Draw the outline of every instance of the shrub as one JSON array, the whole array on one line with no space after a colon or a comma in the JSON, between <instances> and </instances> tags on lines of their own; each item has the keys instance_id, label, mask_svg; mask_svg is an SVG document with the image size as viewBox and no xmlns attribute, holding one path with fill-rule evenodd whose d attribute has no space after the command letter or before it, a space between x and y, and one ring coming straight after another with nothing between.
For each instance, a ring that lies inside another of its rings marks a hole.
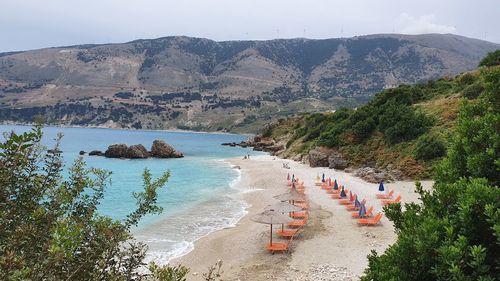
<instances>
[{"instance_id":1,"label":"shrub","mask_svg":"<svg viewBox=\"0 0 500 281\"><path fill-rule=\"evenodd\" d=\"M484 90L484 86L481 84L476 83L471 85L470 85L463 89L463 96L467 98L468 99L476 99Z\"/></svg>"},{"instance_id":2,"label":"shrub","mask_svg":"<svg viewBox=\"0 0 500 281\"><path fill-rule=\"evenodd\" d=\"M417 140L416 145L414 149L414 157L418 160L430 160L444 156L446 152L446 148L443 142L436 138L432 136L428 135L423 135Z\"/></svg>"},{"instance_id":3,"label":"shrub","mask_svg":"<svg viewBox=\"0 0 500 281\"><path fill-rule=\"evenodd\" d=\"M389 104L385 109L380 117L379 124L379 128L384 134L386 139L392 144L411 140L426 132L432 123L432 119L423 113L415 111L412 107L403 105Z\"/></svg>"},{"instance_id":4,"label":"shrub","mask_svg":"<svg viewBox=\"0 0 500 281\"><path fill-rule=\"evenodd\" d=\"M479 66L487 66L485 67L500 65L500 50L496 50L496 51L488 53L484 58L480 61Z\"/></svg>"}]
</instances>

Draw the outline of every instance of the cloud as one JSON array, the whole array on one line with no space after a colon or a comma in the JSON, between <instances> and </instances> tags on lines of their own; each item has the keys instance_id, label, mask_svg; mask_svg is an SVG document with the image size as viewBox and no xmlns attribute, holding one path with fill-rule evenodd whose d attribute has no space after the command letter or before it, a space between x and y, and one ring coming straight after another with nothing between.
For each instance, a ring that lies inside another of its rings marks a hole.
<instances>
[{"instance_id":1,"label":"cloud","mask_svg":"<svg viewBox=\"0 0 500 281\"><path fill-rule=\"evenodd\" d=\"M402 13L398 19L398 26L400 27L401 33L408 34L413 34L436 33L456 33L456 28L452 26L436 23L436 18L433 14L418 16L420 17L414 17L406 13Z\"/></svg>"}]
</instances>

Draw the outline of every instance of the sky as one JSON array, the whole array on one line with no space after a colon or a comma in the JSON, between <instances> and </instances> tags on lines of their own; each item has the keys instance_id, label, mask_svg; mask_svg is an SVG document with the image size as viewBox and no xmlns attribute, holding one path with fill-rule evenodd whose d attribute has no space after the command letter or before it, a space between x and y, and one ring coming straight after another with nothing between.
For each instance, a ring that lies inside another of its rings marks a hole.
<instances>
[{"instance_id":1,"label":"sky","mask_svg":"<svg viewBox=\"0 0 500 281\"><path fill-rule=\"evenodd\" d=\"M0 0L0 52L14 51L81 44L119 43L135 40L177 35L208 38L219 41L228 40L261 40L281 38L325 38L348 37L379 33L396 33L411 34L434 33L450 33L500 43L500 0L296 0L84 0Z\"/></svg>"}]
</instances>

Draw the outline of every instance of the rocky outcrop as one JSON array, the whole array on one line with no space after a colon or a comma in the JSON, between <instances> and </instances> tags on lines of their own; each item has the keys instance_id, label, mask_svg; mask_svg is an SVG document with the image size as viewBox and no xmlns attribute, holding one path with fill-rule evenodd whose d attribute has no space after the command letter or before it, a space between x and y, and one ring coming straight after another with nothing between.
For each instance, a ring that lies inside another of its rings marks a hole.
<instances>
[{"instance_id":1,"label":"rocky outcrop","mask_svg":"<svg viewBox=\"0 0 500 281\"><path fill-rule=\"evenodd\" d=\"M329 167L329 156L325 151L320 148L315 148L310 151L308 155L309 161L311 167Z\"/></svg>"},{"instance_id":2,"label":"rocky outcrop","mask_svg":"<svg viewBox=\"0 0 500 281\"><path fill-rule=\"evenodd\" d=\"M336 169L343 170L347 168L349 164L349 162L344 158L342 154L338 152L335 152L329 156L328 159L328 167L331 169Z\"/></svg>"},{"instance_id":3,"label":"rocky outcrop","mask_svg":"<svg viewBox=\"0 0 500 281\"><path fill-rule=\"evenodd\" d=\"M237 143L238 142L223 143L220 145L234 147L238 146L243 148L252 147L254 151L263 151L268 152L272 155L277 155L281 152L285 150L285 146L284 143L278 142L271 138L264 138L258 135L247 140Z\"/></svg>"},{"instance_id":4,"label":"rocky outcrop","mask_svg":"<svg viewBox=\"0 0 500 281\"><path fill-rule=\"evenodd\" d=\"M141 144L137 144L139 145L133 145L128 148L126 158L135 159L144 159L149 157L149 153L145 147Z\"/></svg>"},{"instance_id":5,"label":"rocky outcrop","mask_svg":"<svg viewBox=\"0 0 500 281\"><path fill-rule=\"evenodd\" d=\"M128 148L129 147L125 144L112 144L114 145L110 145L106 151L105 150L104 156L108 158L127 158Z\"/></svg>"},{"instance_id":6,"label":"rocky outcrop","mask_svg":"<svg viewBox=\"0 0 500 281\"><path fill-rule=\"evenodd\" d=\"M89 153L90 156L104 156L108 158L115 158L138 159L143 159L151 157L160 158L180 158L185 156L180 152L176 151L173 147L162 140L155 140L152 145L151 152L148 152L146 148L142 144L132 145L130 147L125 144L114 144L109 146L107 150L103 153L98 150L94 150Z\"/></svg>"},{"instance_id":7,"label":"rocky outcrop","mask_svg":"<svg viewBox=\"0 0 500 281\"><path fill-rule=\"evenodd\" d=\"M93 150L89 152L88 155L91 156L104 156L104 153L102 151L98 150Z\"/></svg>"},{"instance_id":8,"label":"rocky outcrop","mask_svg":"<svg viewBox=\"0 0 500 281\"><path fill-rule=\"evenodd\" d=\"M368 182L373 183L378 183L382 181L387 182L393 181L394 180L392 176L386 171L385 171L370 167L364 167L355 171L354 175L363 179Z\"/></svg>"},{"instance_id":9,"label":"rocky outcrop","mask_svg":"<svg viewBox=\"0 0 500 281\"><path fill-rule=\"evenodd\" d=\"M175 151L173 147L162 140L155 140L151 148L151 155L152 157L161 158L179 158L183 157L183 154L179 152Z\"/></svg>"}]
</instances>

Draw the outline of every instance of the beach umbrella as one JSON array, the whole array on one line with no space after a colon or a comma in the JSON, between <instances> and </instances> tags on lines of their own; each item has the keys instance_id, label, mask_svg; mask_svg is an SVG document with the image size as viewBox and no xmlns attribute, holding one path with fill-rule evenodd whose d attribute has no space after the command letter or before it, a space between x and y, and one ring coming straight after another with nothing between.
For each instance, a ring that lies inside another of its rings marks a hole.
<instances>
[{"instance_id":1,"label":"beach umbrella","mask_svg":"<svg viewBox=\"0 0 500 281\"><path fill-rule=\"evenodd\" d=\"M353 195L351 190L350 192L349 190L349 201L352 201L350 202L354 201Z\"/></svg>"},{"instance_id":2,"label":"beach umbrella","mask_svg":"<svg viewBox=\"0 0 500 281\"><path fill-rule=\"evenodd\" d=\"M340 194L340 197L346 197L347 196L344 189L344 186L342 186Z\"/></svg>"},{"instance_id":3,"label":"beach umbrella","mask_svg":"<svg viewBox=\"0 0 500 281\"><path fill-rule=\"evenodd\" d=\"M294 189L296 189L295 184L295 183L293 180L291 188Z\"/></svg>"},{"instance_id":4,"label":"beach umbrella","mask_svg":"<svg viewBox=\"0 0 500 281\"><path fill-rule=\"evenodd\" d=\"M316 180L317 182L320 181L319 173L318 175L317 173Z\"/></svg>"},{"instance_id":5,"label":"beach umbrella","mask_svg":"<svg viewBox=\"0 0 500 281\"><path fill-rule=\"evenodd\" d=\"M267 210L273 210L280 213L288 213L293 212L300 211L303 209L302 208L289 203L286 201L279 201L279 202L269 205L264 209Z\"/></svg>"},{"instance_id":6,"label":"beach umbrella","mask_svg":"<svg viewBox=\"0 0 500 281\"><path fill-rule=\"evenodd\" d=\"M276 211L272 209L268 210L266 210L256 215L251 218L252 221L264 224L269 224L270 226L270 243L272 246L272 225L275 224L284 224L293 221L293 219L286 215Z\"/></svg>"},{"instance_id":7,"label":"beach umbrella","mask_svg":"<svg viewBox=\"0 0 500 281\"><path fill-rule=\"evenodd\" d=\"M292 175L292 182L296 181L295 180L295 177L293 173Z\"/></svg>"},{"instance_id":8,"label":"beach umbrella","mask_svg":"<svg viewBox=\"0 0 500 281\"><path fill-rule=\"evenodd\" d=\"M285 213L289 213L299 211L300 211L304 208L299 207L289 203L286 201L281 201L268 206L264 209L267 210L275 210L275 211L283 214ZM284 225L282 223L282 230L284 229Z\"/></svg>"},{"instance_id":9,"label":"beach umbrella","mask_svg":"<svg viewBox=\"0 0 500 281\"><path fill-rule=\"evenodd\" d=\"M361 204L360 208L358 213L360 218L364 217L366 213L366 209L365 204Z\"/></svg>"},{"instance_id":10,"label":"beach umbrella","mask_svg":"<svg viewBox=\"0 0 500 281\"><path fill-rule=\"evenodd\" d=\"M338 184L335 178L334 183L333 189L335 190L338 190Z\"/></svg>"},{"instance_id":11,"label":"beach umbrella","mask_svg":"<svg viewBox=\"0 0 500 281\"><path fill-rule=\"evenodd\" d=\"M325 175L323 172L322 177L322 182L325 182Z\"/></svg>"},{"instance_id":12,"label":"beach umbrella","mask_svg":"<svg viewBox=\"0 0 500 281\"><path fill-rule=\"evenodd\" d=\"M304 194L299 192L295 189L290 189L290 191L286 193L275 196L273 197L281 201L288 201L303 200L305 199L305 195Z\"/></svg>"},{"instance_id":13,"label":"beach umbrella","mask_svg":"<svg viewBox=\"0 0 500 281\"><path fill-rule=\"evenodd\" d=\"M290 174L288 172L287 176L287 180L290 180Z\"/></svg>"},{"instance_id":14,"label":"beach umbrella","mask_svg":"<svg viewBox=\"0 0 500 281\"><path fill-rule=\"evenodd\" d=\"M331 183L331 178L329 177L328 181L328 185L331 186L332 182Z\"/></svg>"},{"instance_id":15,"label":"beach umbrella","mask_svg":"<svg viewBox=\"0 0 500 281\"><path fill-rule=\"evenodd\" d=\"M357 208L359 208L361 204L358 199L359 198L356 198L354 203L354 207Z\"/></svg>"},{"instance_id":16,"label":"beach umbrella","mask_svg":"<svg viewBox=\"0 0 500 281\"><path fill-rule=\"evenodd\" d=\"M383 190L384 192L384 186L383 182L380 182L379 187L379 189L378 190L382 192Z\"/></svg>"}]
</instances>

